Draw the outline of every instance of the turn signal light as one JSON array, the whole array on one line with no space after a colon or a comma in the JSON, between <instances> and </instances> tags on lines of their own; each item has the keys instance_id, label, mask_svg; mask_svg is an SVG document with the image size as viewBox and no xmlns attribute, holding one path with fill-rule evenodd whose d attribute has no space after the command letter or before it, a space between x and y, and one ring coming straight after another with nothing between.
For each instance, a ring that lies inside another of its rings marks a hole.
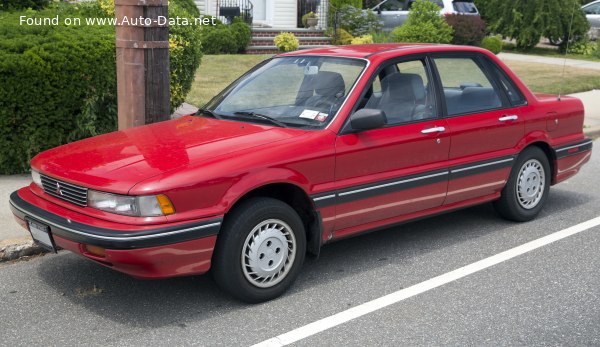
<instances>
[{"instance_id":1,"label":"turn signal light","mask_svg":"<svg viewBox=\"0 0 600 347\"><path fill-rule=\"evenodd\" d=\"M101 247L90 245L84 245L85 251L93 255L104 258L106 257L106 249Z\"/></svg>"},{"instance_id":2,"label":"turn signal light","mask_svg":"<svg viewBox=\"0 0 600 347\"><path fill-rule=\"evenodd\" d=\"M164 215L168 215L176 213L174 207L169 199L166 195L162 194L156 196L156 198L159 204L161 210Z\"/></svg>"}]
</instances>

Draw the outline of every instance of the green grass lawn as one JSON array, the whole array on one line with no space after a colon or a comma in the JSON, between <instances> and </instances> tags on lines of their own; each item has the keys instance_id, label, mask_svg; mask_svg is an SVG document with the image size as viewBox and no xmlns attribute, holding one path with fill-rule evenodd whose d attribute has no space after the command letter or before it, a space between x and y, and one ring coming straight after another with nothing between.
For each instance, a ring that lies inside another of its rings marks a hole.
<instances>
[{"instance_id":1,"label":"green grass lawn","mask_svg":"<svg viewBox=\"0 0 600 347\"><path fill-rule=\"evenodd\" d=\"M270 57L272 55L207 55L202 58L202 63L196 74L195 81L190 92L185 101L200 108L229 84L253 66ZM507 65L535 92L558 94L561 90L561 82L562 67L555 65L508 61ZM600 89L600 71L568 67L565 71L565 77L562 89L562 94L568 94L596 89Z\"/></svg>"},{"instance_id":2,"label":"green grass lawn","mask_svg":"<svg viewBox=\"0 0 600 347\"><path fill-rule=\"evenodd\" d=\"M272 56L273 55L207 55L203 56L201 64L196 74L192 88L186 99L187 103L200 107L207 103L213 97L223 90L228 85L248 70L260 62Z\"/></svg>"}]
</instances>

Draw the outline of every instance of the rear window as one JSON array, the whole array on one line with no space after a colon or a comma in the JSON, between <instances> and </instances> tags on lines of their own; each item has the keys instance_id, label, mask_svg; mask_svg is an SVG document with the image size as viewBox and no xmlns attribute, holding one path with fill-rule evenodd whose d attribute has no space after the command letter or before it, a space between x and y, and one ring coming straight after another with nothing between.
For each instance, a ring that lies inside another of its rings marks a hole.
<instances>
[{"instance_id":1,"label":"rear window","mask_svg":"<svg viewBox=\"0 0 600 347\"><path fill-rule=\"evenodd\" d=\"M469 1L454 1L453 4L454 10L459 13L477 14L478 12L476 7L474 3Z\"/></svg>"}]
</instances>

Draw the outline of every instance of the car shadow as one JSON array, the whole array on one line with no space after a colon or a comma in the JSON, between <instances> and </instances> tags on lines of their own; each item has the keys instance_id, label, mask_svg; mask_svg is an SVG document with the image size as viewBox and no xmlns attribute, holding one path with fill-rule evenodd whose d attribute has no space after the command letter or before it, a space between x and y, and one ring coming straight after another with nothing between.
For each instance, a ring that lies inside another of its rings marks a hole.
<instances>
[{"instance_id":1,"label":"car shadow","mask_svg":"<svg viewBox=\"0 0 600 347\"><path fill-rule=\"evenodd\" d=\"M233 299L219 290L210 275L174 278L161 280L138 280L94 263L69 252L62 252L57 256L46 257L38 268L40 278L61 296L99 316L132 327L155 328L172 325L185 328L184 320L200 321L250 307ZM322 248L320 258L308 257L300 276L289 292L277 301L293 300L307 291L320 289L314 288L358 273L375 270L381 266L392 264L410 264L417 256L462 242L468 241L513 227L517 224L501 219L489 203L470 208L390 228L329 244ZM594 199L592 196L554 189L538 221L573 209Z\"/></svg>"}]
</instances>

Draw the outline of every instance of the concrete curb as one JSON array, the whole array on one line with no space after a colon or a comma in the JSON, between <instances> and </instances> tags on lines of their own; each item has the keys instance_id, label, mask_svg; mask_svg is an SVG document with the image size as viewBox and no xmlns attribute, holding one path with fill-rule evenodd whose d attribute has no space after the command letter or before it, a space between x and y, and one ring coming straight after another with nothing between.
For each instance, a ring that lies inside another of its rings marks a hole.
<instances>
[{"instance_id":1,"label":"concrete curb","mask_svg":"<svg viewBox=\"0 0 600 347\"><path fill-rule=\"evenodd\" d=\"M32 241L26 241L28 242L17 244L11 244L4 246L0 247L0 263L8 261L15 260L25 257L47 253L48 251L36 244Z\"/></svg>"},{"instance_id":2,"label":"concrete curb","mask_svg":"<svg viewBox=\"0 0 600 347\"><path fill-rule=\"evenodd\" d=\"M600 137L600 126L593 126L595 127L585 128L584 130L584 134L588 137L595 139Z\"/></svg>"}]
</instances>

